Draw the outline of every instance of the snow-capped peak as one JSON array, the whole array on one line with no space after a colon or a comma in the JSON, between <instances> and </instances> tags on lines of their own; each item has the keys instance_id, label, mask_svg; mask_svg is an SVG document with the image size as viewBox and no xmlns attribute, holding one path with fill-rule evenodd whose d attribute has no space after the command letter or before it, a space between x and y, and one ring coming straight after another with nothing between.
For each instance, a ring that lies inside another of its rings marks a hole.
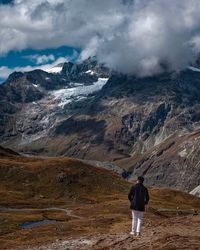
<instances>
[{"instance_id":1,"label":"snow-capped peak","mask_svg":"<svg viewBox=\"0 0 200 250\"><path fill-rule=\"evenodd\" d=\"M44 70L49 73L57 74L61 73L63 67L63 63L59 63L61 64L56 65L53 67L49 69Z\"/></svg>"}]
</instances>

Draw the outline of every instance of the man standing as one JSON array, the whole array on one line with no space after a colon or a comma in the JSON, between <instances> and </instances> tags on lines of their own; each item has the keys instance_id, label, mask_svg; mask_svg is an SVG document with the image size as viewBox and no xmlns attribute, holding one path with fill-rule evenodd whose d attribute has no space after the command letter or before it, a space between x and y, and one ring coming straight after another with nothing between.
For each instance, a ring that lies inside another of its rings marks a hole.
<instances>
[{"instance_id":1,"label":"man standing","mask_svg":"<svg viewBox=\"0 0 200 250\"><path fill-rule=\"evenodd\" d=\"M144 179L142 176L139 176L137 180L137 181L136 185L132 186L132 187L128 195L128 198L131 203L130 209L131 207L132 211L132 231L129 233L132 235L140 236L141 234L141 227L143 216L143 214L145 210L145 205L147 205L149 201L149 196L147 188L143 185Z\"/></svg>"}]
</instances>

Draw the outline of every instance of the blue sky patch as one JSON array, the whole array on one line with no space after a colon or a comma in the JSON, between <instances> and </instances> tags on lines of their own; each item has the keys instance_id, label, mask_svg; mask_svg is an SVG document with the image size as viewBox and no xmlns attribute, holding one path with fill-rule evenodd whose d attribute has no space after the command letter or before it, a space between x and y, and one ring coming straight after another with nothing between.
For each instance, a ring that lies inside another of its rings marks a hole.
<instances>
[{"instance_id":1,"label":"blue sky patch","mask_svg":"<svg viewBox=\"0 0 200 250\"><path fill-rule=\"evenodd\" d=\"M14 0L0 0L0 4L9 4L13 3Z\"/></svg>"},{"instance_id":2,"label":"blue sky patch","mask_svg":"<svg viewBox=\"0 0 200 250\"><path fill-rule=\"evenodd\" d=\"M54 64L61 62L66 61L76 62L80 54L81 50L77 48L62 46L63 47L47 49L40 50L28 49L21 51L12 51L5 55L1 55L0 58L0 83L2 83L8 76L8 75L14 71L22 71L27 67L29 67L28 70L31 70L31 66L34 70L34 68L40 68L45 65L49 65L49 67L54 66Z\"/></svg>"},{"instance_id":3,"label":"blue sky patch","mask_svg":"<svg viewBox=\"0 0 200 250\"><path fill-rule=\"evenodd\" d=\"M76 48L68 47L64 46L56 49L49 49L39 50L27 49L20 52L16 51L12 51L7 54L8 55L2 56L0 58L0 66L6 66L10 68L27 66L28 65L34 66L38 64L33 59L34 55L42 56L45 55L47 56L52 55L54 56L55 60L60 57L65 57L69 59L68 60L73 62L77 60L78 56L79 56L80 50Z\"/></svg>"}]
</instances>

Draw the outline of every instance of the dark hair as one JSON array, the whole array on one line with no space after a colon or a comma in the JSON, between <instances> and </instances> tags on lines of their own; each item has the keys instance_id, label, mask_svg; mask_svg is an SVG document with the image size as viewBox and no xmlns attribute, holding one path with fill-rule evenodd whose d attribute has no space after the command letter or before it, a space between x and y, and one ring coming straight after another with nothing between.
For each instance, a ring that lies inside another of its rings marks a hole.
<instances>
[{"instance_id":1,"label":"dark hair","mask_svg":"<svg viewBox=\"0 0 200 250\"><path fill-rule=\"evenodd\" d=\"M138 179L139 182L142 183L144 182L144 177L143 176L139 176Z\"/></svg>"}]
</instances>

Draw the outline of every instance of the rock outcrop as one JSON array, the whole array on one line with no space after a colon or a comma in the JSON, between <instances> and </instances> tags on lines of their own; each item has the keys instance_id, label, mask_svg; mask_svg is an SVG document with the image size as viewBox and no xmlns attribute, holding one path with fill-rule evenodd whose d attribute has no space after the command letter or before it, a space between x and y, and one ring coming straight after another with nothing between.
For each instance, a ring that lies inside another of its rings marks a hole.
<instances>
[{"instance_id":1,"label":"rock outcrop","mask_svg":"<svg viewBox=\"0 0 200 250\"><path fill-rule=\"evenodd\" d=\"M198 131L181 136L172 136L163 142L158 145L153 147L145 152L144 154L137 157L138 158L132 157L116 162L122 166L126 166L129 173L128 179L131 181L135 180L139 175L143 175L145 178L145 183L149 185L161 187L166 187L173 188L189 192L191 191L191 194L198 195L199 190L200 176L200 162L199 158L200 152L200 129Z\"/></svg>"},{"instance_id":2,"label":"rock outcrop","mask_svg":"<svg viewBox=\"0 0 200 250\"><path fill-rule=\"evenodd\" d=\"M198 186L191 191L190 194L200 197L200 185Z\"/></svg>"}]
</instances>

